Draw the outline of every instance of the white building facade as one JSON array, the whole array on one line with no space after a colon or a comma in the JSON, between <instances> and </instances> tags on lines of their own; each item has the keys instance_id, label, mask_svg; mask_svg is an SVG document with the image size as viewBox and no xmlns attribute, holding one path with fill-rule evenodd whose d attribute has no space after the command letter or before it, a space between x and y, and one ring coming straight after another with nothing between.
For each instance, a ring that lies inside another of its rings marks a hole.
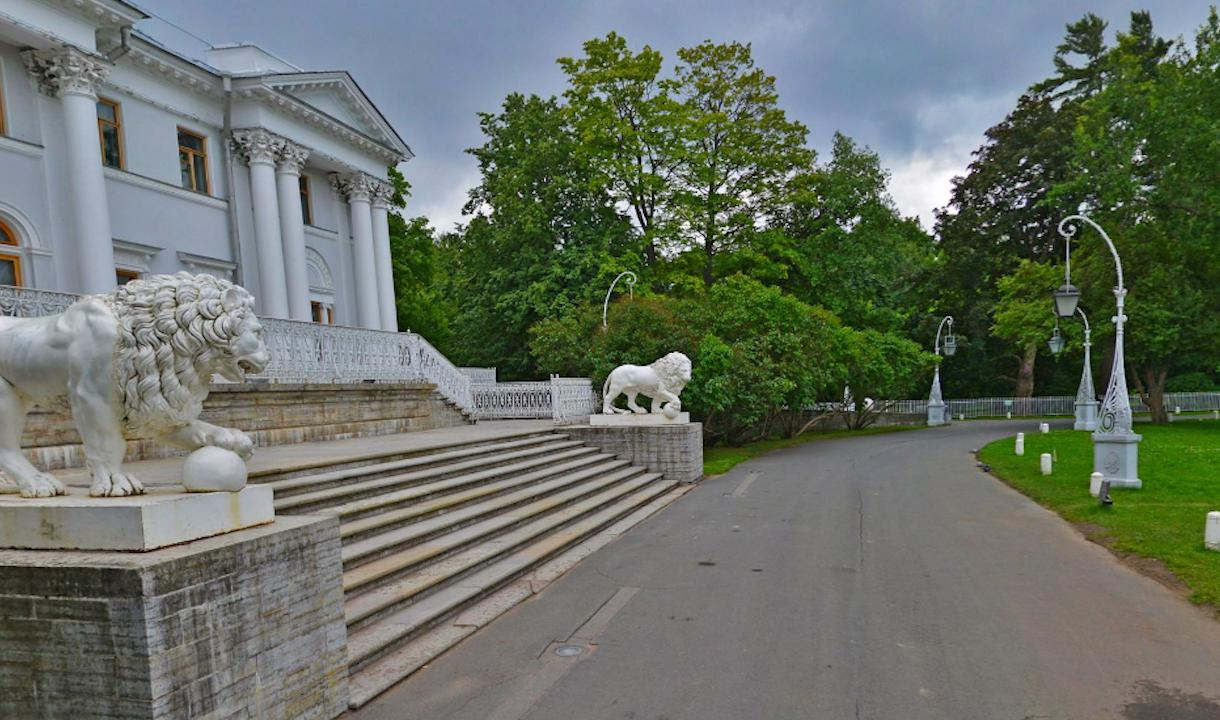
<instances>
[{"instance_id":1,"label":"white building facade","mask_svg":"<svg viewBox=\"0 0 1220 720\"><path fill-rule=\"evenodd\" d=\"M144 12L120 0L6 0L0 6L0 285L78 293L103 292L145 273L205 272L239 282L256 295L260 316L397 331L387 216L392 190L386 169L411 158L411 151L346 71L307 72L252 45L216 46L198 61L172 51L139 31Z\"/></svg>"}]
</instances>

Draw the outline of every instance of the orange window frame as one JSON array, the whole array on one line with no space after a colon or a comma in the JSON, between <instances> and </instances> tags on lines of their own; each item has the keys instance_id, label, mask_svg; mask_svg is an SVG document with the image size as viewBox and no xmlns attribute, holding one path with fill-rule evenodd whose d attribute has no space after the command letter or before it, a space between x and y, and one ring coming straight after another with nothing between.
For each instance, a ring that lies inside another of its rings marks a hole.
<instances>
[{"instance_id":1,"label":"orange window frame","mask_svg":"<svg viewBox=\"0 0 1220 720\"><path fill-rule=\"evenodd\" d=\"M180 135L186 135L196 138L200 141L200 150L177 143L180 156L184 153L188 156L190 164L190 174L192 187L186 188L201 193L210 194L210 174L207 161L208 155L208 141L206 136L179 126L177 130ZM196 168L198 163L202 163L204 184L203 188L195 187L197 176Z\"/></svg>"},{"instance_id":2,"label":"orange window frame","mask_svg":"<svg viewBox=\"0 0 1220 720\"><path fill-rule=\"evenodd\" d=\"M114 127L116 139L118 146L118 166L112 166L121 169L125 168L125 149L123 140L121 107L120 103L99 96L97 103L110 106L113 110L115 119L113 122L101 117L97 117L99 141L99 149L102 155L103 164L105 165L105 138L104 131L107 126Z\"/></svg>"},{"instance_id":3,"label":"orange window frame","mask_svg":"<svg viewBox=\"0 0 1220 720\"><path fill-rule=\"evenodd\" d=\"M7 224L0 220L0 257L13 263L15 280L16 286L23 286L22 259L20 255L9 253L3 251L5 247L18 247L16 235Z\"/></svg>"}]
</instances>

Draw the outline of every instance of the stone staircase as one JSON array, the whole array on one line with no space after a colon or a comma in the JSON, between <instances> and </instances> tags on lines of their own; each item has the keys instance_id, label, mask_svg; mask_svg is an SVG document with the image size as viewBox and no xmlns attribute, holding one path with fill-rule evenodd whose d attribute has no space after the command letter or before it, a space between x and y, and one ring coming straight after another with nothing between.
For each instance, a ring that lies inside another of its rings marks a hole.
<instances>
[{"instance_id":1,"label":"stone staircase","mask_svg":"<svg viewBox=\"0 0 1220 720\"><path fill-rule=\"evenodd\" d=\"M634 524L681 493L675 482L569 438L563 432L533 430L510 435L256 477L274 486L276 514L331 513L340 517L352 708L361 706L475 629L440 627L459 614L486 605L495 606L487 620L541 588L526 582L530 590L505 603L496 601L495 595L510 592L508 586L544 564L570 566L565 554L606 534L607 528Z\"/></svg>"}]
</instances>

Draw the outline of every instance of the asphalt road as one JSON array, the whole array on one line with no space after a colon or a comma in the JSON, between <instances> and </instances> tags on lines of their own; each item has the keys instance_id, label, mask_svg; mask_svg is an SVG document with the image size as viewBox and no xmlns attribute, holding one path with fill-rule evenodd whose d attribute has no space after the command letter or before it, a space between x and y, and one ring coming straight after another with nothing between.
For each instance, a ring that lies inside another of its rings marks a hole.
<instances>
[{"instance_id":1,"label":"asphalt road","mask_svg":"<svg viewBox=\"0 0 1220 720\"><path fill-rule=\"evenodd\" d=\"M709 481L588 559L533 600L522 604L356 714L358 720L561 720L862 719L1011 720L1044 719L1209 720L1220 718L1220 623L1154 581L1132 571L1053 515L976 469L971 450L994 438L1037 426L1015 422L964 422L945 428L818 442L766 455ZM559 644L581 649L573 658L554 654Z\"/></svg>"}]
</instances>

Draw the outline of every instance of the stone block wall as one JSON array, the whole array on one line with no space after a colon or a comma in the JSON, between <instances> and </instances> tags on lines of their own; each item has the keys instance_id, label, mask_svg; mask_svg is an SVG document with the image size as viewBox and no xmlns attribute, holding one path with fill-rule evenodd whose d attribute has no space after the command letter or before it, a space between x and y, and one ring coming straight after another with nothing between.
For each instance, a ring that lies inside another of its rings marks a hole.
<instances>
[{"instance_id":1,"label":"stone block wall","mask_svg":"<svg viewBox=\"0 0 1220 720\"><path fill-rule=\"evenodd\" d=\"M663 473L667 479L688 483L698 481L703 476L703 439L701 422L650 426L616 426L594 427L583 425L565 426L562 430L573 438L655 472Z\"/></svg>"},{"instance_id":2,"label":"stone block wall","mask_svg":"<svg viewBox=\"0 0 1220 720\"><path fill-rule=\"evenodd\" d=\"M246 431L260 447L313 441L382 435L466 424L469 419L437 393L432 384L265 384L214 384L201 416L204 421ZM27 418L22 443L25 453L35 465L45 470L84 466L83 448L69 415L35 408ZM182 453L153 439L128 441L127 461L169 456Z\"/></svg>"},{"instance_id":3,"label":"stone block wall","mask_svg":"<svg viewBox=\"0 0 1220 720\"><path fill-rule=\"evenodd\" d=\"M145 553L0 550L0 717L10 720L32 718L113 719L148 718L330 720L345 710L348 702L346 636L343 612L340 543L337 517L281 517L274 524Z\"/></svg>"}]
</instances>

